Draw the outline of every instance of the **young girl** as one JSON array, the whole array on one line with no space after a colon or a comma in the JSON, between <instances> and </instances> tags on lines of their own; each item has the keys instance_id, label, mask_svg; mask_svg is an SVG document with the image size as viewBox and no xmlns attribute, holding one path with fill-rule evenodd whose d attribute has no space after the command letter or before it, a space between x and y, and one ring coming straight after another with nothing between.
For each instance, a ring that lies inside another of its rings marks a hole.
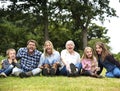
<instances>
[{"instance_id":1,"label":"young girl","mask_svg":"<svg viewBox=\"0 0 120 91\"><path fill-rule=\"evenodd\" d=\"M120 63L114 59L113 55L108 51L106 45L105 44L101 42L98 42L95 44L96 56L98 60L98 64L100 68L100 71L98 73L99 75L102 71L103 67L105 68L107 72L106 73L106 77L120 77Z\"/></svg>"},{"instance_id":2,"label":"young girl","mask_svg":"<svg viewBox=\"0 0 120 91\"><path fill-rule=\"evenodd\" d=\"M20 67L20 66L17 62L16 57L16 53L15 49L9 49L6 51L7 59L4 59L2 62L2 69L0 69L0 77L6 77L11 74L12 70L15 66Z\"/></svg>"},{"instance_id":3,"label":"young girl","mask_svg":"<svg viewBox=\"0 0 120 91\"><path fill-rule=\"evenodd\" d=\"M100 76L96 74L99 69L97 61L94 55L93 56L93 51L91 47L86 47L84 50L84 52L81 60L82 62L82 75L90 76L95 77L100 77Z\"/></svg>"}]
</instances>

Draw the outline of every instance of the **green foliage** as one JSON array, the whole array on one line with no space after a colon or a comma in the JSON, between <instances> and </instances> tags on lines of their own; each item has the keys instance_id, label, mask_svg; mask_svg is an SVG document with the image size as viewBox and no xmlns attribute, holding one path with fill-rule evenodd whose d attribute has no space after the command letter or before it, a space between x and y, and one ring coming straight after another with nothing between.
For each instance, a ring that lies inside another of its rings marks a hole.
<instances>
[{"instance_id":1,"label":"green foliage","mask_svg":"<svg viewBox=\"0 0 120 91\"><path fill-rule=\"evenodd\" d=\"M107 17L116 16L115 10L113 8L109 7L109 0L104 1L100 1L92 0L93 1L85 0L35 0L23 0L24 3L17 4L18 0L9 0L12 2L10 6L7 7L9 8L1 8L0 11L1 15L0 16L0 39L1 37L0 44L1 42L0 49L0 53L1 55L5 55L5 51L9 48L11 47L16 49L17 50L21 47L22 47L26 46L26 42L30 39L35 39L38 43L38 49L41 50L45 40L50 39L53 43L56 49L60 51L63 49L67 40L71 39L75 42L76 48L75 50L79 52L79 50L82 51L83 49L84 44L90 43L91 40L94 39L98 38L105 41L107 44L109 41L109 37L104 35L106 34L108 30L101 26L97 26L96 24L91 24L92 20L97 19L101 20L99 21L104 21L105 19L105 14Z\"/></svg>"},{"instance_id":2,"label":"green foliage","mask_svg":"<svg viewBox=\"0 0 120 91\"><path fill-rule=\"evenodd\" d=\"M0 57L0 64L1 62L5 57L1 56Z\"/></svg>"},{"instance_id":3,"label":"green foliage","mask_svg":"<svg viewBox=\"0 0 120 91\"><path fill-rule=\"evenodd\" d=\"M104 28L106 27L99 26L94 23L92 23L88 29L88 34L87 38L88 36L88 41L92 39L94 39L98 38L104 40L108 43L110 38L111 37L105 36L107 33L108 29Z\"/></svg>"},{"instance_id":4,"label":"green foliage","mask_svg":"<svg viewBox=\"0 0 120 91\"><path fill-rule=\"evenodd\" d=\"M115 59L120 62L120 53L116 54L114 54Z\"/></svg>"}]
</instances>

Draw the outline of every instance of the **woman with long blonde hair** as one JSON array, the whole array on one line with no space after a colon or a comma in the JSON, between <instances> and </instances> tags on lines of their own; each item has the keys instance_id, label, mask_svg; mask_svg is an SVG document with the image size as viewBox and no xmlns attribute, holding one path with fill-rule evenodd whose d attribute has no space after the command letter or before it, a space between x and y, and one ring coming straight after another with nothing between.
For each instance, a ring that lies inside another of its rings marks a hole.
<instances>
[{"instance_id":1,"label":"woman with long blonde hair","mask_svg":"<svg viewBox=\"0 0 120 91\"><path fill-rule=\"evenodd\" d=\"M44 49L43 47L44 51L42 55L41 55L39 67L40 68L42 69L42 74L46 76L50 75L51 76L56 75L58 73L58 69L60 65L59 61L60 63L60 56L59 52L54 49L53 43L49 40L48 40L46 41L45 41L44 45Z\"/></svg>"}]
</instances>

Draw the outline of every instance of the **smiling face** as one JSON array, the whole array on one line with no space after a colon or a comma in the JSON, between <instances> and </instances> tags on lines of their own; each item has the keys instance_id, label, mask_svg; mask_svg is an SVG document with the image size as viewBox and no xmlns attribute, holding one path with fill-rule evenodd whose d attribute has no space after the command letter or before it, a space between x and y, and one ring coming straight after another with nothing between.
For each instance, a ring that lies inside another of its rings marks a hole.
<instances>
[{"instance_id":1,"label":"smiling face","mask_svg":"<svg viewBox=\"0 0 120 91\"><path fill-rule=\"evenodd\" d=\"M28 50L28 53L31 54L33 53L36 48L36 44L33 42L29 42L27 46Z\"/></svg>"},{"instance_id":2,"label":"smiling face","mask_svg":"<svg viewBox=\"0 0 120 91\"><path fill-rule=\"evenodd\" d=\"M46 52L46 53L50 55L51 53L52 55L52 48L53 48L51 44L48 42L47 41L44 47Z\"/></svg>"},{"instance_id":3,"label":"smiling face","mask_svg":"<svg viewBox=\"0 0 120 91\"><path fill-rule=\"evenodd\" d=\"M96 45L96 51L98 55L101 55L102 53L102 49L103 51L102 47L101 47L98 45Z\"/></svg>"},{"instance_id":4,"label":"smiling face","mask_svg":"<svg viewBox=\"0 0 120 91\"><path fill-rule=\"evenodd\" d=\"M10 59L15 59L16 57L16 52L14 51L9 51L9 55L8 53Z\"/></svg>"},{"instance_id":5,"label":"smiling face","mask_svg":"<svg viewBox=\"0 0 120 91\"><path fill-rule=\"evenodd\" d=\"M92 58L92 56L93 54L91 49L89 48L85 50L85 55L86 53L87 58Z\"/></svg>"},{"instance_id":6,"label":"smiling face","mask_svg":"<svg viewBox=\"0 0 120 91\"><path fill-rule=\"evenodd\" d=\"M70 54L71 53L74 52L74 48L75 46L73 41L67 41L66 46L66 48Z\"/></svg>"},{"instance_id":7,"label":"smiling face","mask_svg":"<svg viewBox=\"0 0 120 91\"><path fill-rule=\"evenodd\" d=\"M6 53L8 57L8 58L12 60L16 58L16 53L15 49L8 49Z\"/></svg>"},{"instance_id":8,"label":"smiling face","mask_svg":"<svg viewBox=\"0 0 120 91\"><path fill-rule=\"evenodd\" d=\"M48 41L45 41L44 46L44 52L45 56L49 56L49 55L53 54L54 48L53 44L50 40L46 40Z\"/></svg>"}]
</instances>

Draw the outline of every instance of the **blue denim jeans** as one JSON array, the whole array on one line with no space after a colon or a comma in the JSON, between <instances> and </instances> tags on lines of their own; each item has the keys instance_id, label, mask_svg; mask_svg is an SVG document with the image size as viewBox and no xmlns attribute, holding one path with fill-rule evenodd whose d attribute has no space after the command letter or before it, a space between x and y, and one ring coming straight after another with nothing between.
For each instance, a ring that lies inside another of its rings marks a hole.
<instances>
[{"instance_id":1,"label":"blue denim jeans","mask_svg":"<svg viewBox=\"0 0 120 91\"><path fill-rule=\"evenodd\" d=\"M117 67L115 67L112 71L108 72L106 72L106 77L112 77L110 78L116 77L120 77L120 69Z\"/></svg>"},{"instance_id":2,"label":"blue denim jeans","mask_svg":"<svg viewBox=\"0 0 120 91\"><path fill-rule=\"evenodd\" d=\"M8 75L11 74L12 70L14 67L15 66L11 65L5 69L0 69L0 73L4 72L7 76Z\"/></svg>"}]
</instances>

